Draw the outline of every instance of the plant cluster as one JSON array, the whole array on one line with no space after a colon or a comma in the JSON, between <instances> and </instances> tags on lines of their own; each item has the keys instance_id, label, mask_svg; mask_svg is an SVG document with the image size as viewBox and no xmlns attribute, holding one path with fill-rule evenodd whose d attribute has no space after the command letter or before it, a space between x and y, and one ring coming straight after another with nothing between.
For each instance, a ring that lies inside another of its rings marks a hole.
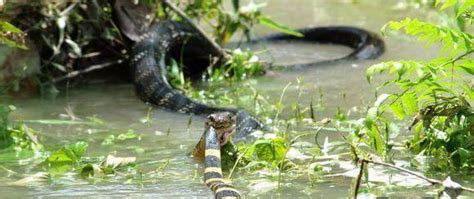
<instances>
[{"instance_id":1,"label":"plant cluster","mask_svg":"<svg viewBox=\"0 0 474 199\"><path fill-rule=\"evenodd\" d=\"M361 121L353 135L371 146L377 153L388 159L392 141L400 130L400 123L410 118L412 122L408 129L413 132L413 138L406 144L412 152L434 157L434 161L430 164L434 169L445 170L453 168L459 168L472 169L474 158L474 110L472 106L474 95L474 89L472 80L474 73L474 63L472 59L474 36L464 29L472 28L473 1L464 1L450 0L444 2L436 1L436 6L440 5L440 10L453 9L453 18L461 24L469 26L462 26L448 27L409 18L399 21L393 21L387 24L384 29L403 31L408 34L414 36L430 45L437 42L441 48L442 57L427 61L417 61L407 60L384 62L370 67L367 72L367 78L370 83L375 75L386 73L389 79L377 84L376 93L378 97L375 103L368 109L366 118ZM387 112L391 113L395 118L391 117Z\"/></svg>"},{"instance_id":2,"label":"plant cluster","mask_svg":"<svg viewBox=\"0 0 474 199\"><path fill-rule=\"evenodd\" d=\"M86 159L83 157L86 152L88 147L88 143L81 141L71 144L66 144L60 147L56 150L49 148L56 148L58 147L45 146L41 143L34 130L28 127L24 124L17 124L9 121L9 115L16 107L0 104L0 159L3 163L15 160L32 160L39 170L47 171L46 173L41 172L36 175L31 176L12 183L14 185L26 186L31 183L43 178L50 178L64 175L65 173L76 172L81 176L86 177L102 176L112 174L124 168L135 168L136 157L117 157L109 155L105 158L90 158ZM137 135L130 131L128 133L119 135L117 139L121 140L130 139L132 135ZM65 124L68 122L54 121L41 121L42 123L57 124ZM109 137L104 140L103 145L107 145L112 142ZM38 175L43 173L48 175Z\"/></svg>"}]
</instances>

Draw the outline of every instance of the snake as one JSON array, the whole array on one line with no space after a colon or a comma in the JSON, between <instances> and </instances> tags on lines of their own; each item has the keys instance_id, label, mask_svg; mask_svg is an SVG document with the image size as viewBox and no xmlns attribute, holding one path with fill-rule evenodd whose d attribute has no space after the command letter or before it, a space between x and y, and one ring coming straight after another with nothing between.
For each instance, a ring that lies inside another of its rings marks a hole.
<instances>
[{"instance_id":1,"label":"snake","mask_svg":"<svg viewBox=\"0 0 474 199\"><path fill-rule=\"evenodd\" d=\"M209 46L209 43L191 28L183 23L172 21L162 21L152 25L147 32L139 36L132 50L131 67L134 86L137 94L142 101L173 111L189 114L206 116L218 112L229 112L236 115L236 139L243 139L254 131L265 127L262 123L245 110L230 108L218 107L214 107L192 100L181 92L170 85L166 77L167 60L172 56L172 50L185 48L193 50L192 55L197 57L217 55ZM353 48L353 52L346 56L332 61L350 60L373 59L379 56L384 50L384 43L377 35L362 29L351 27L344 27L321 27L298 30L305 36L301 38L285 35L275 35L262 38L262 41L289 40L300 40L324 43L332 43L344 45ZM192 70L197 71L202 70L197 66ZM193 59L194 63L201 63L197 59ZM305 65L315 65L319 63L313 63Z\"/></svg>"},{"instance_id":2,"label":"snake","mask_svg":"<svg viewBox=\"0 0 474 199\"><path fill-rule=\"evenodd\" d=\"M240 198L240 193L231 185L226 183L223 178L221 164L221 146L227 143L231 134L235 131L237 139L245 138L253 131L265 128L263 124L245 110L222 107L213 107L191 99L178 90L173 88L167 80L166 76L167 60L173 56L173 49L190 49L192 59L191 64L196 63L190 70L194 72L202 72L208 65L202 66L202 57L211 57L217 55L212 50L208 41L198 34L187 24L166 20L155 23L146 31L135 38L130 61L134 87L139 98L143 101L173 111L189 114L207 116L204 134L193 152L193 156L204 161L205 165L204 179L207 186L213 191L216 198ZM375 34L359 28L339 26L341 27L319 27L298 30L303 34L302 38L285 35L274 35L262 38L260 41L297 40L344 45L352 48L353 52L346 56L338 59L302 65L306 67L327 63L349 60L373 59L381 55L384 50L384 42ZM210 59L203 63L212 63Z\"/></svg>"},{"instance_id":3,"label":"snake","mask_svg":"<svg viewBox=\"0 0 474 199\"><path fill-rule=\"evenodd\" d=\"M205 165L204 176L205 185L213 191L215 198L219 199L222 198L241 198L240 193L235 188L235 187L225 181L223 177L221 159L221 147L229 143L230 137L233 133L235 129L236 120L236 116L229 112L219 112L208 115L205 124L205 131L200 140L194 149L192 155L197 159L204 162Z\"/></svg>"},{"instance_id":4,"label":"snake","mask_svg":"<svg viewBox=\"0 0 474 199\"><path fill-rule=\"evenodd\" d=\"M218 112L229 112L235 114L237 123L236 130L240 138L246 137L250 132L263 127L262 123L246 111L238 109L228 108L212 107L205 104L194 101L177 90L171 87L166 77L166 60L170 50L177 46L179 46L186 42L194 42L193 45L202 46L207 46L204 39L199 39L191 29L181 23L170 21L163 21L150 27L150 31L140 36L133 48L133 55L131 60L132 74L136 92L141 100L170 110L188 114L201 115L208 115ZM201 50L206 53L210 52L204 48Z\"/></svg>"}]
</instances>

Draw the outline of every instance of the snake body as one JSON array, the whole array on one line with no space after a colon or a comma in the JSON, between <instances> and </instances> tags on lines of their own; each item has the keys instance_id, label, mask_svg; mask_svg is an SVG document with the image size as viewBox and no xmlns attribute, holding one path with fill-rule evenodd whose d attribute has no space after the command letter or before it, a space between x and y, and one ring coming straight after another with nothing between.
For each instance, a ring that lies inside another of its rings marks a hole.
<instances>
[{"instance_id":1,"label":"snake body","mask_svg":"<svg viewBox=\"0 0 474 199\"><path fill-rule=\"evenodd\" d=\"M203 41L197 35L186 26L172 21L165 21L156 24L151 27L149 31L141 36L133 48L133 54L131 62L134 82L136 92L143 101L166 108L170 110L189 114L202 115L207 115L218 112L231 112L237 116L237 124L236 128L238 133L237 137L243 138L250 132L263 126L261 123L245 111L231 108L222 108L212 107L192 100L170 86L165 76L166 60L168 54L173 47L180 46L187 42ZM206 46L206 42L196 43ZM203 47L202 52L210 52Z\"/></svg>"},{"instance_id":2,"label":"snake body","mask_svg":"<svg viewBox=\"0 0 474 199\"><path fill-rule=\"evenodd\" d=\"M133 48L131 61L133 77L136 92L143 101L171 110L189 114L202 115L207 115L218 112L230 112L237 115L237 123L236 127L237 131L236 139L241 139L247 136L251 132L264 126L247 112L239 109L212 107L192 100L177 90L171 87L167 81L166 76L166 60L171 57L171 50L177 47L195 49L193 56L211 56L217 54L212 49L207 41L189 27L181 23L170 21L162 21L155 24L149 28L147 32L138 37ZM275 35L262 38L261 41L289 40L298 40L345 45L354 49L352 53L342 58L333 61L353 59L372 59L378 57L384 50L384 42L376 35L362 29L351 27L318 27L298 30L305 36L301 38L285 35ZM197 66L190 71L202 71L202 68ZM305 66L320 64L318 63L305 64Z\"/></svg>"}]
</instances>

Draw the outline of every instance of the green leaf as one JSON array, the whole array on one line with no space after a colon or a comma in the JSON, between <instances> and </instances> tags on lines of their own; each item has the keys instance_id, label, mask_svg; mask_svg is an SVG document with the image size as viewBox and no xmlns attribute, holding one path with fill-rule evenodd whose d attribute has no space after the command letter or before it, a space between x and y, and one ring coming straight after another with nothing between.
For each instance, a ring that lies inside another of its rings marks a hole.
<instances>
[{"instance_id":1,"label":"green leaf","mask_svg":"<svg viewBox=\"0 0 474 199\"><path fill-rule=\"evenodd\" d=\"M370 139L370 143L372 147L373 146L379 155L383 155L384 151L384 145L382 141L383 140L380 133L377 128L371 128L368 133Z\"/></svg>"},{"instance_id":2,"label":"green leaf","mask_svg":"<svg viewBox=\"0 0 474 199\"><path fill-rule=\"evenodd\" d=\"M390 109L395 116L400 120L404 119L406 115L404 110L403 107L400 102L396 102L390 105Z\"/></svg>"},{"instance_id":3,"label":"green leaf","mask_svg":"<svg viewBox=\"0 0 474 199\"><path fill-rule=\"evenodd\" d=\"M70 164L74 163L74 160L67 151L67 150L63 148L59 150L50 155L47 160L49 163L53 163Z\"/></svg>"},{"instance_id":4,"label":"green leaf","mask_svg":"<svg viewBox=\"0 0 474 199\"><path fill-rule=\"evenodd\" d=\"M269 18L267 17L262 17L259 17L259 22L260 24L275 30L291 35L297 37L304 37L304 35L303 34L292 29L286 26L275 22Z\"/></svg>"},{"instance_id":5,"label":"green leaf","mask_svg":"<svg viewBox=\"0 0 474 199\"><path fill-rule=\"evenodd\" d=\"M4 32L8 31L14 33L21 33L22 31L20 29L9 23L8 22L0 21L0 32Z\"/></svg>"},{"instance_id":6,"label":"green leaf","mask_svg":"<svg viewBox=\"0 0 474 199\"><path fill-rule=\"evenodd\" d=\"M393 21L388 23L388 27L394 30L399 30L404 29L406 33L410 35L417 36L421 41L426 41L428 45L436 41L441 42L441 49L451 55L454 55L469 50L473 42L473 36L468 33L446 27L435 25L431 23L425 22L415 19L406 18L406 19L399 21Z\"/></svg>"},{"instance_id":7,"label":"green leaf","mask_svg":"<svg viewBox=\"0 0 474 199\"><path fill-rule=\"evenodd\" d=\"M463 13L473 8L471 7L474 6L474 0L466 0L466 2L460 6L457 13L456 12L456 17L460 17Z\"/></svg>"},{"instance_id":8,"label":"green leaf","mask_svg":"<svg viewBox=\"0 0 474 199\"><path fill-rule=\"evenodd\" d=\"M87 149L88 145L87 143L81 141L74 144L70 144L63 147L59 150L50 155L47 159L47 162L53 164L57 164L62 165L67 164L65 165L72 164L78 162Z\"/></svg>"},{"instance_id":9,"label":"green leaf","mask_svg":"<svg viewBox=\"0 0 474 199\"><path fill-rule=\"evenodd\" d=\"M0 21L0 43L3 43L12 47L15 47L23 49L28 49L25 44L25 40L26 34L16 27L8 22Z\"/></svg>"},{"instance_id":10,"label":"green leaf","mask_svg":"<svg viewBox=\"0 0 474 199\"><path fill-rule=\"evenodd\" d=\"M78 161L81 158L86 151L88 147L88 143L81 141L80 142L76 142L75 144L66 145L65 149L66 148L72 152Z\"/></svg>"},{"instance_id":11,"label":"green leaf","mask_svg":"<svg viewBox=\"0 0 474 199\"><path fill-rule=\"evenodd\" d=\"M407 115L412 115L418 112L419 111L418 104L418 99L415 93L413 92L409 93L408 93L402 96L401 98L403 105L404 113L405 111Z\"/></svg>"},{"instance_id":12,"label":"green leaf","mask_svg":"<svg viewBox=\"0 0 474 199\"><path fill-rule=\"evenodd\" d=\"M255 154L258 159L259 160L268 161L266 162L280 161L284 156L286 149L285 143L283 138L277 137L277 138L270 140L258 140L254 143L255 149Z\"/></svg>"}]
</instances>

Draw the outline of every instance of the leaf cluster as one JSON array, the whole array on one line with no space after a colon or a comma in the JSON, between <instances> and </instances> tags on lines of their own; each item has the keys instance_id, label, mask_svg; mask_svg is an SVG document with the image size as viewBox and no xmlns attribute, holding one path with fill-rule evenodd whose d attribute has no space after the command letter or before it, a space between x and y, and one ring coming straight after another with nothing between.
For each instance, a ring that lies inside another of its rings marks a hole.
<instances>
[{"instance_id":1,"label":"leaf cluster","mask_svg":"<svg viewBox=\"0 0 474 199\"><path fill-rule=\"evenodd\" d=\"M440 44L443 56L432 60L424 61L403 60L385 62L371 66L367 71L367 80L372 83L375 76L385 73L389 79L377 84L376 91L378 97L374 105L369 108L360 129L356 134L366 136L364 140L380 154L385 157L390 149L389 143L395 132L392 126L396 126L395 121L386 113L390 112L401 122L412 119L412 124L407 128L415 133L408 145L409 149L416 153L433 156L438 160L443 159L445 163L432 166L443 170L454 168L472 168L474 159L474 123L474 109L472 105L474 97L474 92L472 79L474 75L474 63L472 59L473 47L473 35L466 31L439 25L414 19L409 18L399 21L390 22L383 28L404 32L426 42L428 47L435 43ZM458 18L471 11L474 4L474 1L465 1L449 0L444 2L437 1L435 5L441 5L441 10L453 7L457 8L453 17Z\"/></svg>"}]
</instances>

